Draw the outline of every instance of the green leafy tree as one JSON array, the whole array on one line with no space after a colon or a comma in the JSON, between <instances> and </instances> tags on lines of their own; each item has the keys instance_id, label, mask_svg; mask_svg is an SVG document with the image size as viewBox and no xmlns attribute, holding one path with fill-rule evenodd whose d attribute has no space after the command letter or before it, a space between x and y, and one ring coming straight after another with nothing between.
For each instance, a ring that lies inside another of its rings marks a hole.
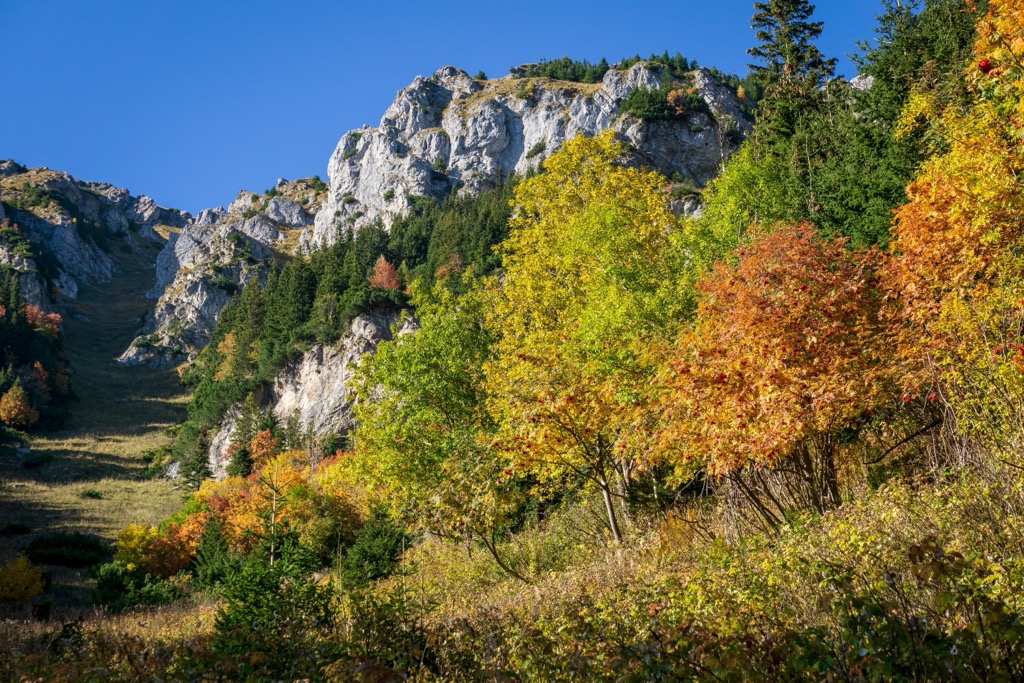
<instances>
[{"instance_id":1,"label":"green leafy tree","mask_svg":"<svg viewBox=\"0 0 1024 683\"><path fill-rule=\"evenodd\" d=\"M407 521L446 538L478 538L506 571L516 573L497 554L496 539L519 504L520 491L505 460L492 445L495 425L486 411L483 364L490 354L492 336L484 326L484 300L475 286L458 298L449 288L439 282L429 294L417 286L413 301L416 306L419 329L378 345L375 355L365 358L357 377L358 397L355 410L359 426L356 435L356 460L367 481L381 487L392 500L400 501Z\"/></svg>"}]
</instances>

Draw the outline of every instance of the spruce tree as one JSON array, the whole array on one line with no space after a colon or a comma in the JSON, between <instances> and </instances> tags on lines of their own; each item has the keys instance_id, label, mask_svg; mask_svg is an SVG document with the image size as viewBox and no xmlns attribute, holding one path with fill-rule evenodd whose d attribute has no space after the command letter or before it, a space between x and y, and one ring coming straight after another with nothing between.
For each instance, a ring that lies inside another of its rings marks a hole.
<instances>
[{"instance_id":1,"label":"spruce tree","mask_svg":"<svg viewBox=\"0 0 1024 683\"><path fill-rule=\"evenodd\" d=\"M752 18L751 25L760 44L747 50L749 54L761 63L748 65L758 82L767 88L784 80L802 80L818 86L833 74L836 62L834 58L826 59L813 42L821 34L823 23L809 20L816 8L806 0L769 0L754 3L755 13Z\"/></svg>"}]
</instances>

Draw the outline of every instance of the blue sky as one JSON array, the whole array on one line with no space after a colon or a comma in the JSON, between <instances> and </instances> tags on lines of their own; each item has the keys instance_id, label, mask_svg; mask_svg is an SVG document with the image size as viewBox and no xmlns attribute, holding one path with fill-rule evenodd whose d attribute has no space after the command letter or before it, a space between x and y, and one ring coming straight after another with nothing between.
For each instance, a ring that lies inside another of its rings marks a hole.
<instances>
[{"instance_id":1,"label":"blue sky","mask_svg":"<svg viewBox=\"0 0 1024 683\"><path fill-rule=\"evenodd\" d=\"M730 72L745 73L753 33L749 26L753 3L740 0L701 2L690 0L559 2L537 1L416 3L385 0L362 2L311 0L0 0L0 23L3 103L0 107L0 158L12 157L24 164L64 170L82 179L106 181L155 198L158 203L191 211L231 201L240 188L259 190L272 186L278 176L290 178L319 174L326 179L326 163L341 133L366 123L374 126L399 88L447 63L498 78L514 64L564 56L593 61L668 50ZM841 57L839 73L853 75L847 55L855 50L855 40L870 38L881 0L830 0L817 2L816 18L826 23L819 45L827 55Z\"/></svg>"}]
</instances>

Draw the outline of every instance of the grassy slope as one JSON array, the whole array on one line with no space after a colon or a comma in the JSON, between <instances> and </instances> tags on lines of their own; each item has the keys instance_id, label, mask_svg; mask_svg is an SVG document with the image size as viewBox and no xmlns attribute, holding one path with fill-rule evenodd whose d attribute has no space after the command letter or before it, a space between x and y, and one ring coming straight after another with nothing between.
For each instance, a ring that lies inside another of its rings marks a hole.
<instances>
[{"instance_id":1,"label":"grassy slope","mask_svg":"<svg viewBox=\"0 0 1024 683\"><path fill-rule=\"evenodd\" d=\"M14 555L37 533L56 530L73 530L94 533L112 542L120 528L131 522L157 523L181 506L181 494L167 479L145 479L142 475L146 465L145 452L170 441L162 430L185 418L186 397L174 371L122 366L114 361L135 337L142 316L153 304L140 295L152 285L155 250L150 246L145 253L114 255L119 271L108 285L81 287L77 301L68 301L65 328L68 353L73 371L72 386L79 399L71 405L71 417L60 431L38 436L31 441L32 456L52 454L52 460L35 469L26 469L13 449L0 447L0 525L17 521L28 525L33 533L27 536L0 536L0 562ZM54 572L56 597L82 583L78 572ZM81 496L84 489L99 491L100 499Z\"/></svg>"}]
</instances>

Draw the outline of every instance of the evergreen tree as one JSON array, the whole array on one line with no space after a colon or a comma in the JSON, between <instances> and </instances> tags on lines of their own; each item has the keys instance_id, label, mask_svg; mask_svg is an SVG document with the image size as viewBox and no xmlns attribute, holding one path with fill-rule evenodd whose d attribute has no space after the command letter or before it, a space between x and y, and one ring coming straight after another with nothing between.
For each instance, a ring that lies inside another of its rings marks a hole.
<instances>
[{"instance_id":1,"label":"evergreen tree","mask_svg":"<svg viewBox=\"0 0 1024 683\"><path fill-rule=\"evenodd\" d=\"M813 42L821 34L823 22L809 21L815 7L806 0L768 0L754 3L755 13L750 21L761 44L748 50L749 54L762 63L747 65L761 84L768 87L784 80L805 80L816 86L832 75L837 61L833 58L826 59Z\"/></svg>"}]
</instances>

